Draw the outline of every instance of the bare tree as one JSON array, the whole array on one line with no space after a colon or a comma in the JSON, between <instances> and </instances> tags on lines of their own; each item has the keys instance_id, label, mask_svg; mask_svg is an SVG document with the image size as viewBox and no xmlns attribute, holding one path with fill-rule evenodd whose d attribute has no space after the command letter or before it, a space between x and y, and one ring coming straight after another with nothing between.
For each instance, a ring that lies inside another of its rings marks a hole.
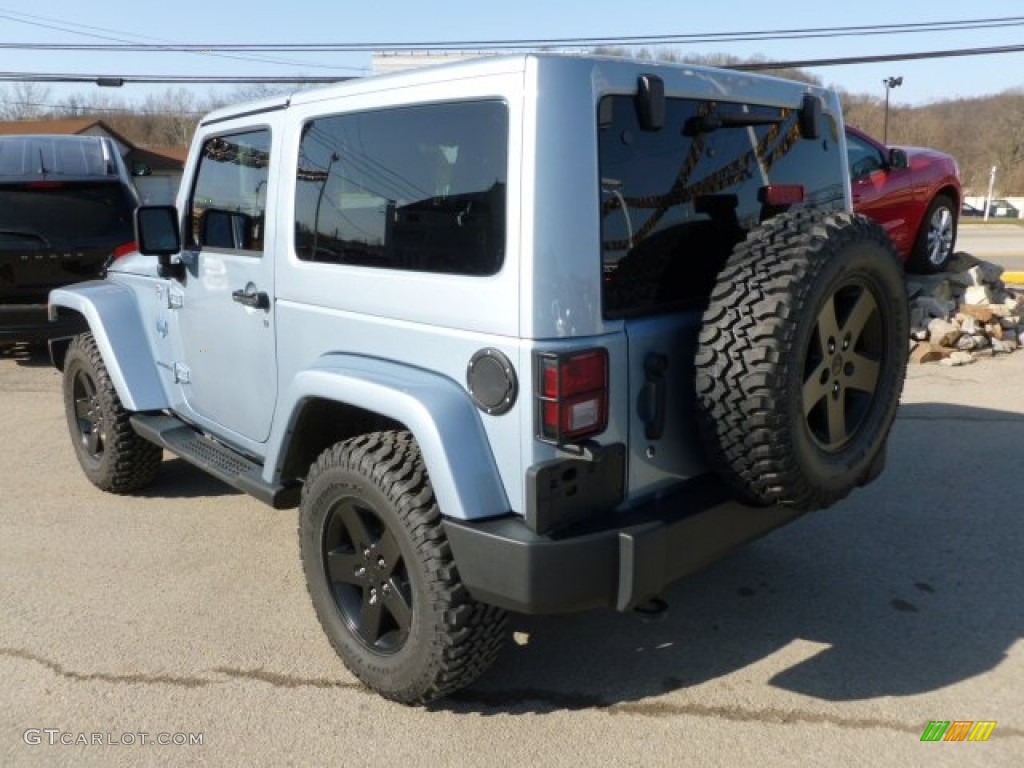
<instances>
[{"instance_id":1,"label":"bare tree","mask_svg":"<svg viewBox=\"0 0 1024 768\"><path fill-rule=\"evenodd\" d=\"M49 103L51 88L35 82L16 82L0 91L0 119L9 120L24 120L37 118L46 114L52 109Z\"/></svg>"},{"instance_id":2,"label":"bare tree","mask_svg":"<svg viewBox=\"0 0 1024 768\"><path fill-rule=\"evenodd\" d=\"M180 87L176 89L169 88L162 94L148 96L143 103L143 112L155 118L151 122L151 133L147 143L166 146L188 146L198 121L198 113L203 111L194 93L186 88Z\"/></svg>"}]
</instances>

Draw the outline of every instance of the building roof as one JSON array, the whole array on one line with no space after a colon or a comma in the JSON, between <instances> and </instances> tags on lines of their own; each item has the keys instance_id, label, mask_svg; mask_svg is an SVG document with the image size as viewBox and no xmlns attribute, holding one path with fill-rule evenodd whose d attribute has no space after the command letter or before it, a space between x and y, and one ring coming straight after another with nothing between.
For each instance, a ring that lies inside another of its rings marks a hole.
<instances>
[{"instance_id":1,"label":"building roof","mask_svg":"<svg viewBox=\"0 0 1024 768\"><path fill-rule=\"evenodd\" d=\"M83 134L91 129L98 128L127 148L127 159L129 163L140 161L147 164L153 172L182 171L188 151L188 147L139 147L133 142L113 129L102 120L94 118L76 118L74 119L28 120L0 122L0 135L42 134L73 135Z\"/></svg>"},{"instance_id":2,"label":"building roof","mask_svg":"<svg viewBox=\"0 0 1024 768\"><path fill-rule=\"evenodd\" d=\"M182 171L188 152L188 147L135 147L128 154L129 163L139 161L145 163L153 172L168 171Z\"/></svg>"},{"instance_id":3,"label":"building roof","mask_svg":"<svg viewBox=\"0 0 1024 768\"><path fill-rule=\"evenodd\" d=\"M113 129L103 121L95 118L75 118L77 119L25 120L0 122L0 135L41 134L75 135L84 133L92 128L97 127L122 144L131 149L135 147L134 143Z\"/></svg>"}]
</instances>

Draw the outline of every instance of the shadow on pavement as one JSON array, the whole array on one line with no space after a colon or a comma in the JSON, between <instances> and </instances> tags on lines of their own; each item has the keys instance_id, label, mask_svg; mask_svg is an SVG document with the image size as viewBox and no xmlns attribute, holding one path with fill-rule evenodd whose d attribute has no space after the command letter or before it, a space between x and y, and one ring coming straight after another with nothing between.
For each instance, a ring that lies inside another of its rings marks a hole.
<instances>
[{"instance_id":1,"label":"shadow on pavement","mask_svg":"<svg viewBox=\"0 0 1024 768\"><path fill-rule=\"evenodd\" d=\"M811 514L671 588L664 596L672 608L661 620L653 623L608 611L558 617L513 616L513 628L528 639L525 645L512 643L494 669L473 686L433 708L488 714L606 707L682 690L747 669L744 680L764 678L769 685L831 702L927 693L992 670L1024 632L1024 515L1020 513L1019 463L1024 437L1024 415L936 403L902 406L890 440L888 468L880 479L831 510ZM632 704L630 709L664 709L664 702Z\"/></svg>"},{"instance_id":2,"label":"shadow on pavement","mask_svg":"<svg viewBox=\"0 0 1024 768\"><path fill-rule=\"evenodd\" d=\"M18 342L9 344L0 344L0 359L13 359L17 365L24 367L52 367L48 347L45 343L35 343Z\"/></svg>"},{"instance_id":3,"label":"shadow on pavement","mask_svg":"<svg viewBox=\"0 0 1024 768\"><path fill-rule=\"evenodd\" d=\"M215 478L184 460L176 457L166 458L169 454L165 453L165 459L161 466L160 474L152 485L136 493L137 496L149 498L194 498L216 496L242 495L242 492Z\"/></svg>"}]
</instances>

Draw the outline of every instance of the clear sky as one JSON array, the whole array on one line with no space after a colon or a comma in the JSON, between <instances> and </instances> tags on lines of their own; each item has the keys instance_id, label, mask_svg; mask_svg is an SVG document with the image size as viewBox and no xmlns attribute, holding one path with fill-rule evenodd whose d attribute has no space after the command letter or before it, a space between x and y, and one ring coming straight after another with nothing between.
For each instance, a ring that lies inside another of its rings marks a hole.
<instances>
[{"instance_id":1,"label":"clear sky","mask_svg":"<svg viewBox=\"0 0 1024 768\"><path fill-rule=\"evenodd\" d=\"M1024 4L1017 0L992 0L982 3L923 2L919 0L855 0L838 3L809 3L804 0L728 0L724 2L687 2L683 0L518 0L514 2L456 0L352 2L348 0L285 0L281 2L177 0L173 2L52 0L30 4L0 0L0 43L110 42L102 36L138 42L221 43L380 43L717 33L803 28L952 21L1024 15ZM39 72L124 75L356 75L368 72L370 55L363 53L235 53L255 60L224 58L216 54L64 52L0 49L0 72ZM891 93L895 104L919 104L951 97L984 95L1024 86L1024 52L934 60L850 65L811 69L827 83L852 91L884 95L883 78L902 75L904 85ZM1006 28L823 39L713 43L672 47L676 52L700 54L723 53L785 60L882 54L1024 44L1024 25ZM168 86L133 85L115 92L131 102ZM52 98L95 91L96 85L51 86ZM210 92L210 85L194 86L202 96ZM266 59L284 59L298 64L270 63Z\"/></svg>"}]
</instances>

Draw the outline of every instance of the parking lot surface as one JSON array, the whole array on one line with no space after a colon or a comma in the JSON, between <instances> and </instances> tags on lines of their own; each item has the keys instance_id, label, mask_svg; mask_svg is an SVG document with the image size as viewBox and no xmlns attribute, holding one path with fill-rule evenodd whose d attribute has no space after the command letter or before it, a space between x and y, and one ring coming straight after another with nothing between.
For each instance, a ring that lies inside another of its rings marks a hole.
<instances>
[{"instance_id":1,"label":"parking lot surface","mask_svg":"<svg viewBox=\"0 0 1024 768\"><path fill-rule=\"evenodd\" d=\"M1007 270L1017 272L1024 270L1024 226L1004 223L980 223L961 220L957 238L957 250L966 251L980 258L996 262Z\"/></svg>"},{"instance_id":2,"label":"parking lot surface","mask_svg":"<svg viewBox=\"0 0 1024 768\"><path fill-rule=\"evenodd\" d=\"M403 708L364 691L330 650L306 595L297 553L295 511L275 511L168 457L158 484L136 498L106 495L88 484L73 458L64 421L59 375L42 356L17 348L0 351L0 675L0 765L654 765L1019 766L1024 747L1024 352L959 368L921 365L910 370L883 477L833 509L806 517L677 585L665 595L671 611L654 623L608 611L553 618L514 617L515 640L494 669L466 692L425 709ZM986 743L920 742L925 728L932 721L997 721Z\"/></svg>"}]
</instances>

